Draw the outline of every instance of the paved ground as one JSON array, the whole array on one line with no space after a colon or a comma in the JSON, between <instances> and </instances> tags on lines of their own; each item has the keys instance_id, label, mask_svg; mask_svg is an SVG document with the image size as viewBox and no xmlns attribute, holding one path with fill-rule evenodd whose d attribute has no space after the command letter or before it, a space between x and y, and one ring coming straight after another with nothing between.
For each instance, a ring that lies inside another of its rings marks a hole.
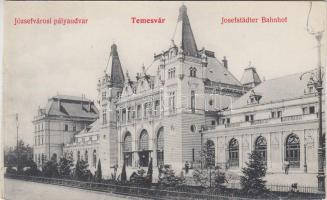
<instances>
[{"instance_id":1,"label":"paved ground","mask_svg":"<svg viewBox=\"0 0 327 200\"><path fill-rule=\"evenodd\" d=\"M5 200L87 200L124 200L129 199L140 200L140 198L129 197L125 197L125 196L106 193L93 191L89 191L73 188L61 186L46 184L30 182L12 179L5 179Z\"/></svg>"}]
</instances>

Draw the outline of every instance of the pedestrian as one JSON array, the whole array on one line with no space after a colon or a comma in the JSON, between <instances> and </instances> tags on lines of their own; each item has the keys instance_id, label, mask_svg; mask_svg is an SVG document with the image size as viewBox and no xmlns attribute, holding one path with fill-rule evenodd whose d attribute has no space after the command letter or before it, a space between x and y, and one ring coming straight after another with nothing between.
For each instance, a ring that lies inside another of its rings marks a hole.
<instances>
[{"instance_id":1,"label":"pedestrian","mask_svg":"<svg viewBox=\"0 0 327 200\"><path fill-rule=\"evenodd\" d=\"M186 161L185 166L185 173L188 174L189 169L190 165L188 161Z\"/></svg>"},{"instance_id":2,"label":"pedestrian","mask_svg":"<svg viewBox=\"0 0 327 200\"><path fill-rule=\"evenodd\" d=\"M290 165L289 161L285 161L285 174L288 174L289 169Z\"/></svg>"}]
</instances>

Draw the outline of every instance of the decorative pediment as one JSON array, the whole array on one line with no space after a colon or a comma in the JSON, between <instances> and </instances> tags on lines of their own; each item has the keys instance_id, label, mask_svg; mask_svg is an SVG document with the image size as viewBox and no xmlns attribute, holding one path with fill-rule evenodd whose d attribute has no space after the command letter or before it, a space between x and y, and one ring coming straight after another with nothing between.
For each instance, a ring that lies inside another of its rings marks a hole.
<instances>
[{"instance_id":1,"label":"decorative pediment","mask_svg":"<svg viewBox=\"0 0 327 200\"><path fill-rule=\"evenodd\" d=\"M261 95L255 93L254 90L251 90L250 93L247 103L250 104L259 104L260 100L262 97Z\"/></svg>"},{"instance_id":2,"label":"decorative pediment","mask_svg":"<svg viewBox=\"0 0 327 200\"><path fill-rule=\"evenodd\" d=\"M129 96L134 94L134 91L132 85L132 81L130 79L128 71L126 73L126 77L122 93L122 96Z\"/></svg>"},{"instance_id":3,"label":"decorative pediment","mask_svg":"<svg viewBox=\"0 0 327 200\"><path fill-rule=\"evenodd\" d=\"M138 93L149 90L151 89L149 81L146 77L144 77L140 78L137 82L136 94L137 93Z\"/></svg>"}]
</instances>

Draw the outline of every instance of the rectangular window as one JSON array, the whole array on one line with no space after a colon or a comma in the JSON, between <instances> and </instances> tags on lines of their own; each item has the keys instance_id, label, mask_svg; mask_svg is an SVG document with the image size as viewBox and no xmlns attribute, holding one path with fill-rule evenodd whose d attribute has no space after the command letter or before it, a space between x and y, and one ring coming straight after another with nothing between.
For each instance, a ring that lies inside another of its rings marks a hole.
<instances>
[{"instance_id":1,"label":"rectangular window","mask_svg":"<svg viewBox=\"0 0 327 200\"><path fill-rule=\"evenodd\" d=\"M304 107L302 108L303 114L308 114L308 107Z\"/></svg>"},{"instance_id":2,"label":"rectangular window","mask_svg":"<svg viewBox=\"0 0 327 200\"><path fill-rule=\"evenodd\" d=\"M247 122L255 120L254 119L254 115L250 114L252 115L246 115L245 117L245 121Z\"/></svg>"},{"instance_id":3,"label":"rectangular window","mask_svg":"<svg viewBox=\"0 0 327 200\"><path fill-rule=\"evenodd\" d=\"M314 114L315 112L315 107L314 106L310 106L309 109L309 114Z\"/></svg>"},{"instance_id":4,"label":"rectangular window","mask_svg":"<svg viewBox=\"0 0 327 200\"><path fill-rule=\"evenodd\" d=\"M276 113L275 112L271 112L271 118L275 118L276 117Z\"/></svg>"},{"instance_id":5,"label":"rectangular window","mask_svg":"<svg viewBox=\"0 0 327 200\"><path fill-rule=\"evenodd\" d=\"M122 122L126 122L126 109L123 109L122 112Z\"/></svg>"},{"instance_id":6,"label":"rectangular window","mask_svg":"<svg viewBox=\"0 0 327 200\"><path fill-rule=\"evenodd\" d=\"M212 126L216 125L216 121L214 120L212 120L211 123L211 125L214 125Z\"/></svg>"},{"instance_id":7,"label":"rectangular window","mask_svg":"<svg viewBox=\"0 0 327 200\"><path fill-rule=\"evenodd\" d=\"M148 107L148 103L145 103L143 104L144 108L144 118L147 118Z\"/></svg>"},{"instance_id":8,"label":"rectangular window","mask_svg":"<svg viewBox=\"0 0 327 200\"><path fill-rule=\"evenodd\" d=\"M175 92L169 92L169 101L168 99L169 105L169 112L174 113L176 111L175 100L176 102L175 96Z\"/></svg>"},{"instance_id":9,"label":"rectangular window","mask_svg":"<svg viewBox=\"0 0 327 200\"><path fill-rule=\"evenodd\" d=\"M155 102L155 109L154 113L155 111L155 116L159 115L160 111L160 102L161 101L157 100Z\"/></svg>"},{"instance_id":10,"label":"rectangular window","mask_svg":"<svg viewBox=\"0 0 327 200\"><path fill-rule=\"evenodd\" d=\"M191 107L192 113L195 113L195 91L192 90L191 93Z\"/></svg>"},{"instance_id":11,"label":"rectangular window","mask_svg":"<svg viewBox=\"0 0 327 200\"><path fill-rule=\"evenodd\" d=\"M230 118L227 118L226 121L227 124L230 124Z\"/></svg>"},{"instance_id":12,"label":"rectangular window","mask_svg":"<svg viewBox=\"0 0 327 200\"><path fill-rule=\"evenodd\" d=\"M195 159L195 149L193 147L192 152L192 160L194 163Z\"/></svg>"},{"instance_id":13,"label":"rectangular window","mask_svg":"<svg viewBox=\"0 0 327 200\"><path fill-rule=\"evenodd\" d=\"M106 110L103 110L103 117L102 115L103 119L103 124L107 124L107 117Z\"/></svg>"},{"instance_id":14,"label":"rectangular window","mask_svg":"<svg viewBox=\"0 0 327 200\"><path fill-rule=\"evenodd\" d=\"M140 119L141 119L142 116L141 115L142 112L141 111L142 108L141 105L138 105L137 108L137 118Z\"/></svg>"},{"instance_id":15,"label":"rectangular window","mask_svg":"<svg viewBox=\"0 0 327 200\"><path fill-rule=\"evenodd\" d=\"M281 118L282 116L282 111L278 111L277 114L277 118Z\"/></svg>"},{"instance_id":16,"label":"rectangular window","mask_svg":"<svg viewBox=\"0 0 327 200\"><path fill-rule=\"evenodd\" d=\"M131 108L130 106L127 110L127 117L129 122L131 119L131 111L132 113Z\"/></svg>"},{"instance_id":17,"label":"rectangular window","mask_svg":"<svg viewBox=\"0 0 327 200\"><path fill-rule=\"evenodd\" d=\"M105 100L106 98L106 92L104 92L106 91L102 92L102 100Z\"/></svg>"},{"instance_id":18,"label":"rectangular window","mask_svg":"<svg viewBox=\"0 0 327 200\"><path fill-rule=\"evenodd\" d=\"M65 129L63 130L68 131L68 126L69 125L65 124Z\"/></svg>"},{"instance_id":19,"label":"rectangular window","mask_svg":"<svg viewBox=\"0 0 327 200\"><path fill-rule=\"evenodd\" d=\"M75 133L76 129L76 125L73 125L73 130Z\"/></svg>"}]
</instances>

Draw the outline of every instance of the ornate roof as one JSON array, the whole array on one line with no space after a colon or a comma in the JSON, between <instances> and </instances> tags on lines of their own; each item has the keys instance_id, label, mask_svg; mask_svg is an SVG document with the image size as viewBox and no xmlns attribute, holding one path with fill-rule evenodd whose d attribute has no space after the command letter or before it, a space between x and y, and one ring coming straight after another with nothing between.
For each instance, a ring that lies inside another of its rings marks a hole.
<instances>
[{"instance_id":1,"label":"ornate roof","mask_svg":"<svg viewBox=\"0 0 327 200\"><path fill-rule=\"evenodd\" d=\"M255 68L251 66L250 66L244 70L244 73L241 79L241 83L244 85L248 85L250 84L254 86L255 86L261 83L261 80Z\"/></svg>"},{"instance_id":2,"label":"ornate roof","mask_svg":"<svg viewBox=\"0 0 327 200\"><path fill-rule=\"evenodd\" d=\"M300 81L301 73L296 73L298 74L293 74L273 79L267 80L255 87L250 91L245 94L233 103L232 108L235 109L244 107L249 106L249 100L251 95L256 94L261 96L259 104L263 104L277 102L283 100L288 100L302 97L306 95L306 91L310 79L310 75L303 76L303 77Z\"/></svg>"},{"instance_id":3,"label":"ornate roof","mask_svg":"<svg viewBox=\"0 0 327 200\"><path fill-rule=\"evenodd\" d=\"M98 118L98 110L92 101L89 100L83 97L84 98L73 96L67 96L59 95L61 96L56 96L50 99L49 99L48 103L46 107L46 114L50 116L56 116L73 117L90 118L94 119Z\"/></svg>"},{"instance_id":4,"label":"ornate roof","mask_svg":"<svg viewBox=\"0 0 327 200\"><path fill-rule=\"evenodd\" d=\"M125 81L123 72L117 49L117 45L115 44L114 43L111 47L111 50L109 59L108 64L106 70L106 74L110 74L111 80L112 85L117 86L121 86L123 85Z\"/></svg>"},{"instance_id":5,"label":"ornate roof","mask_svg":"<svg viewBox=\"0 0 327 200\"><path fill-rule=\"evenodd\" d=\"M185 55L196 56L198 55L197 46L194 38L189 19L187 13L187 7L183 4L179 9L179 16L177 22L177 23L172 39L174 43L175 44L182 47L183 50Z\"/></svg>"}]
</instances>

